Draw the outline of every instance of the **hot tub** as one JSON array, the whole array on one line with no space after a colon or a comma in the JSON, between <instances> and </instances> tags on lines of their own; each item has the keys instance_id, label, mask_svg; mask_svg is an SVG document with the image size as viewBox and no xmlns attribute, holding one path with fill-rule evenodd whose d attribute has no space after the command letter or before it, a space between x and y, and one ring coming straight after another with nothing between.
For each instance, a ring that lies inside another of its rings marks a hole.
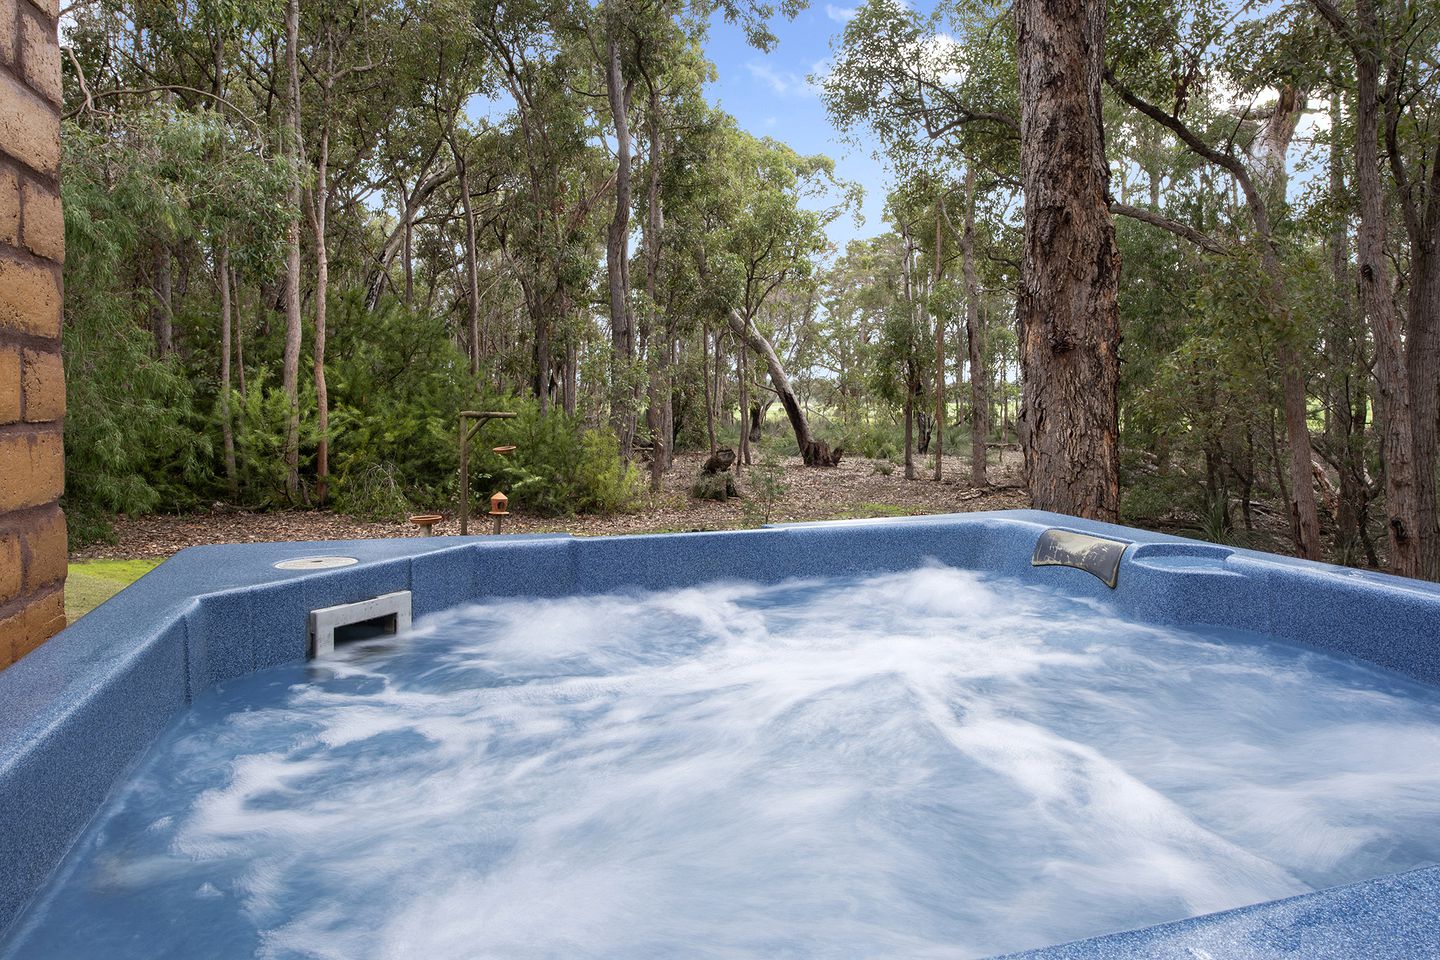
<instances>
[{"instance_id":1,"label":"hot tub","mask_svg":"<svg viewBox=\"0 0 1440 960\"><path fill-rule=\"evenodd\" d=\"M1440 754L1440 590L1436 586L1029 511L624 538L492 537L227 546L187 549L0 676L0 957L977 956L1025 948L1035 957L1440 957ZM330 632L360 620L353 643Z\"/></svg>"}]
</instances>

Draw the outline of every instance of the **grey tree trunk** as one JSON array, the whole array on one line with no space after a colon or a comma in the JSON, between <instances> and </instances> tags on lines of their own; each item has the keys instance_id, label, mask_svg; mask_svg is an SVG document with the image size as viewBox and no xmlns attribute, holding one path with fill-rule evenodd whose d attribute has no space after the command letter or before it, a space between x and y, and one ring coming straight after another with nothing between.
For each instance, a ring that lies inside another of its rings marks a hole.
<instances>
[{"instance_id":1,"label":"grey tree trunk","mask_svg":"<svg viewBox=\"0 0 1440 960\"><path fill-rule=\"evenodd\" d=\"M1360 210L1356 244L1358 300L1370 326L1375 352L1374 376L1377 387L1385 473L1387 528L1391 572L1413 577L1422 575L1421 544L1423 538L1416 483L1413 415L1403 336L1392 298L1392 277L1386 251L1386 214L1378 151L1380 128L1378 41L1378 26L1372 0L1356 0L1356 17L1362 38L1355 51L1357 64L1355 184Z\"/></svg>"},{"instance_id":2,"label":"grey tree trunk","mask_svg":"<svg viewBox=\"0 0 1440 960\"><path fill-rule=\"evenodd\" d=\"M222 241L217 254L217 281L219 290L220 312L220 413L227 491L232 501L238 497L238 481L231 401L232 367L232 351L231 347L233 311L228 242Z\"/></svg>"},{"instance_id":3,"label":"grey tree trunk","mask_svg":"<svg viewBox=\"0 0 1440 960\"><path fill-rule=\"evenodd\" d=\"M152 324L157 356L164 358L174 352L173 331L173 293L172 260L169 248L163 243L155 243L153 257L153 276L155 301L152 311Z\"/></svg>"},{"instance_id":4,"label":"grey tree trunk","mask_svg":"<svg viewBox=\"0 0 1440 960\"><path fill-rule=\"evenodd\" d=\"M478 375L481 352L480 327L480 299L478 279L477 244L476 226L471 203L467 166L457 144L454 150L459 182L465 226L466 247L465 252L467 308L467 328L469 340L469 368L472 376Z\"/></svg>"},{"instance_id":5,"label":"grey tree trunk","mask_svg":"<svg viewBox=\"0 0 1440 960\"><path fill-rule=\"evenodd\" d=\"M1105 5L1101 0L1017 0L1021 118L1021 168L1025 202L1024 247L1017 303L1024 387L1021 429L1028 485L1035 507L1102 520L1118 520L1118 349L1120 341L1117 300L1120 260L1109 210L1109 169L1106 161L1100 88L1104 51Z\"/></svg>"},{"instance_id":6,"label":"grey tree trunk","mask_svg":"<svg viewBox=\"0 0 1440 960\"><path fill-rule=\"evenodd\" d=\"M938 308L933 315L935 354L934 358L935 406L934 416L935 446L934 480L941 481L943 477L943 462L945 419L945 323ZM943 274L943 240L941 206L943 199L937 199L935 222L935 243L932 284L932 291L938 288Z\"/></svg>"},{"instance_id":7,"label":"grey tree trunk","mask_svg":"<svg viewBox=\"0 0 1440 960\"><path fill-rule=\"evenodd\" d=\"M298 172L303 159L300 112L300 86L298 64L299 22L299 0L286 0L286 16L289 126L292 140L290 147L297 171L290 188L289 203L295 218L288 229L285 308L286 316L286 334L283 357L282 386L288 405L284 460L286 468L286 491L291 503L298 502L300 494L298 465L299 457L299 417L298 378L302 331L300 286L301 278L300 229L299 217L302 206L302 190Z\"/></svg>"},{"instance_id":8,"label":"grey tree trunk","mask_svg":"<svg viewBox=\"0 0 1440 960\"><path fill-rule=\"evenodd\" d=\"M739 341L753 350L765 360L770 379L790 423L804 463L808 466L835 466L844 452L838 448L832 452L826 443L813 439L806 417L784 369L771 344L736 309L732 308L727 312L727 321ZM742 428L742 438L746 434Z\"/></svg>"},{"instance_id":9,"label":"grey tree trunk","mask_svg":"<svg viewBox=\"0 0 1440 960\"><path fill-rule=\"evenodd\" d=\"M965 325L970 373L971 483L978 488L988 485L986 444L990 430L991 411L990 400L990 369L985 353L985 333L979 308L979 291L974 258L974 170L967 167L965 177L967 202L965 223L961 246L966 305Z\"/></svg>"},{"instance_id":10,"label":"grey tree trunk","mask_svg":"<svg viewBox=\"0 0 1440 960\"><path fill-rule=\"evenodd\" d=\"M323 100L324 119L319 141L313 201L314 251L316 274L314 340L313 349L317 420L316 477L316 502L322 506L328 499L329 468L328 393L325 364L328 317L328 251L327 247L329 142L330 134L329 106L330 92L327 87Z\"/></svg>"},{"instance_id":11,"label":"grey tree trunk","mask_svg":"<svg viewBox=\"0 0 1440 960\"><path fill-rule=\"evenodd\" d=\"M617 144L617 163L615 209L608 229L606 254L611 328L611 418L623 460L628 463L632 458L636 416L628 382L630 366L635 356L635 337L629 302L628 243L632 193L631 137L628 116L633 86L623 78L619 46L612 28L606 41L606 87Z\"/></svg>"},{"instance_id":12,"label":"grey tree trunk","mask_svg":"<svg viewBox=\"0 0 1440 960\"><path fill-rule=\"evenodd\" d=\"M663 474L668 465L671 439L667 431L668 413L665 402L670 396L669 371L670 337L667 330L662 332L657 303L657 286L663 217L660 192L660 101L657 87L650 83L647 116L649 177L647 190L645 234L644 238L647 251L645 272L648 318L648 339L647 362L649 373L647 395L648 405L647 422L652 444L650 487L653 493L660 491Z\"/></svg>"}]
</instances>

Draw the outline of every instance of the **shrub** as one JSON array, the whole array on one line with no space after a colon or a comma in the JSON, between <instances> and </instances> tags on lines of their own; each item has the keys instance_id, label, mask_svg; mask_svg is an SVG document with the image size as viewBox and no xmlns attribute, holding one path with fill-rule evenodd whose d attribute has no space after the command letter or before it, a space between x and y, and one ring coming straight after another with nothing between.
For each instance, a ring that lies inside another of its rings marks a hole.
<instances>
[{"instance_id":1,"label":"shrub","mask_svg":"<svg viewBox=\"0 0 1440 960\"><path fill-rule=\"evenodd\" d=\"M776 508L790 488L784 481L784 462L774 451L762 451L761 460L751 468L748 485L750 495L746 502L746 517L749 522L756 525L770 522Z\"/></svg>"}]
</instances>

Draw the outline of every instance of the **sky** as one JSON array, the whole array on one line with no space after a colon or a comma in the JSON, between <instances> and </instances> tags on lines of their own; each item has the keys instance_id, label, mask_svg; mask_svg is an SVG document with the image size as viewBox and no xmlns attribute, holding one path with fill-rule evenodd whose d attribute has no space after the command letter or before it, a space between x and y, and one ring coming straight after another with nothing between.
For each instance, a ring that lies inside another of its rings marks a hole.
<instances>
[{"instance_id":1,"label":"sky","mask_svg":"<svg viewBox=\"0 0 1440 960\"><path fill-rule=\"evenodd\" d=\"M873 158L874 141L866 140L859 145L844 143L830 121L817 89L807 78L824 75L835 44L853 13L853 3L818 3L814 1L791 22L778 17L770 26L780 42L767 54L747 44L742 30L716 17L705 45L706 56L716 65L718 79L706 87L707 98L735 117L742 128L757 136L768 136L785 142L802 154L823 153L836 161L836 176L861 184L866 191L860 217L846 216L829 225L829 238L840 251L852 239L874 236L884 231L883 210L888 178L883 163Z\"/></svg>"}]
</instances>

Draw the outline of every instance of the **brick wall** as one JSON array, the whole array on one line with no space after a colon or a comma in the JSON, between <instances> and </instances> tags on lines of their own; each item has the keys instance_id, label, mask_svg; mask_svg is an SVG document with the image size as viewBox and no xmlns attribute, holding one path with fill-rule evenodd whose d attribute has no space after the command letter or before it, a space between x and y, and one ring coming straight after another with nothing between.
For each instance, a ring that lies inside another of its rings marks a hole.
<instances>
[{"instance_id":1,"label":"brick wall","mask_svg":"<svg viewBox=\"0 0 1440 960\"><path fill-rule=\"evenodd\" d=\"M64 480L62 430L65 402L64 376L60 358L61 280L64 235L58 190L59 158L60 55L57 40L58 0L0 0L0 669L16 661L64 626L63 588L66 571L66 519L57 504Z\"/></svg>"}]
</instances>

